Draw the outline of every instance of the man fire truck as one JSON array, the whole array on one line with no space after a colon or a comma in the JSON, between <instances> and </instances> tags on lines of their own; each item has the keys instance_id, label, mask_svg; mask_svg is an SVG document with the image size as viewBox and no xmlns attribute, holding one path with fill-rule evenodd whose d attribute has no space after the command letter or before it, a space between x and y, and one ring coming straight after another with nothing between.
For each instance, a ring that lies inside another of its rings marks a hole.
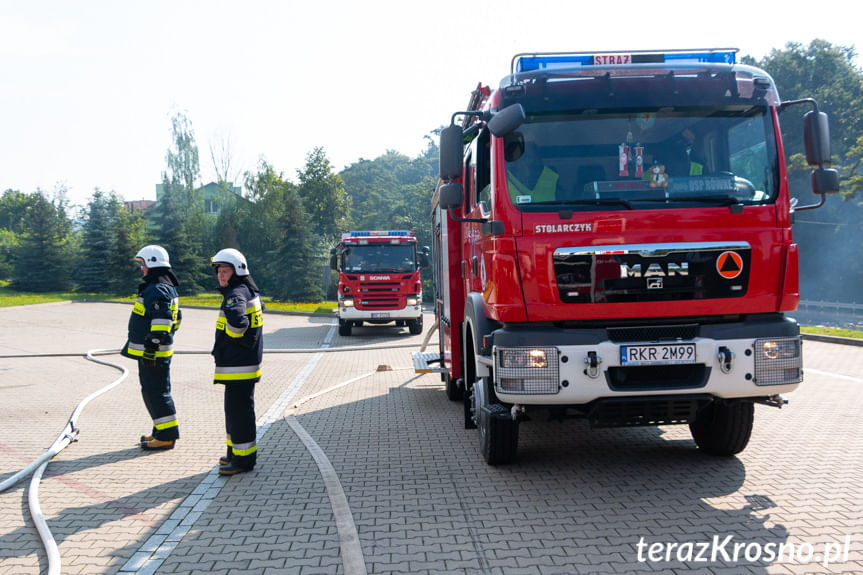
<instances>
[{"instance_id":1,"label":"man fire truck","mask_svg":"<svg viewBox=\"0 0 863 575\"><path fill-rule=\"evenodd\" d=\"M338 300L339 334L343 336L351 336L353 326L362 326L364 322L371 324L386 324L394 321L397 326L407 326L411 334L422 333L422 297L420 268L428 266L428 247L417 253L417 240L412 231L397 230L393 231L353 231L343 234L337 247L331 249L330 267L339 271Z\"/></svg>"},{"instance_id":2,"label":"man fire truck","mask_svg":"<svg viewBox=\"0 0 863 575\"><path fill-rule=\"evenodd\" d=\"M586 417L592 426L688 424L697 447L710 454L731 455L744 449L752 431L755 402L779 407L802 380L801 340L797 323L785 315L798 305L798 251L790 230L794 212L821 206L825 194L838 190L838 174L831 168L828 120L813 99L781 102L772 78L761 69L735 63L737 50L706 50L697 52L545 53L517 55L497 91L479 84L466 111L456 112L440 139L440 182L433 198L435 301L440 354L415 354L417 371L441 371L449 398L464 400L465 427L480 429L480 451L489 464L507 463L515 457L519 423L536 410L547 409L554 418ZM797 207L791 202L779 123L780 112L799 103L813 108L804 115L804 141L813 192L821 195L821 203Z\"/></svg>"}]
</instances>

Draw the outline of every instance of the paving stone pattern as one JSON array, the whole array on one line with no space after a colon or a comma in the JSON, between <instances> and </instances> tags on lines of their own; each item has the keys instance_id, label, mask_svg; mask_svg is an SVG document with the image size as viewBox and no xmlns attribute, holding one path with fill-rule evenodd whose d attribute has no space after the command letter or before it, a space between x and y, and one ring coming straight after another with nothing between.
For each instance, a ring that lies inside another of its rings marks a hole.
<instances>
[{"instance_id":1,"label":"paving stone pattern","mask_svg":"<svg viewBox=\"0 0 863 575\"><path fill-rule=\"evenodd\" d=\"M757 405L755 430L748 448L737 458L713 458L698 452L685 427L592 430L584 421L532 421L522 424L516 464L491 468L481 461L476 430L464 430L461 405L447 400L438 374L415 375L407 348L322 354L294 396L298 401L356 377L361 379L302 403L293 415L330 459L347 497L368 573L558 574L595 573L863 573L863 348L808 341L804 344L807 379L782 410ZM224 449L222 391L212 384L211 356L183 354L173 360L172 379L182 435L174 451L144 453L136 441L151 426L139 394L135 364L115 354L104 358L129 367L129 379L88 405L79 420L80 438L49 464L39 490L41 507L59 547L64 574L119 573L137 553L146 553L178 525L171 518L181 505L190 506L189 525L163 552L156 573L344 574L335 517L319 470L308 450L281 415L259 437L259 464L253 472L228 478L211 501L200 498ZM78 401L119 377L119 372L76 357L0 359L0 482L40 455L56 438ZM129 305L71 303L1 309L0 353L71 353L123 345ZM356 328L352 337L334 336L331 318L266 314L265 347L319 349L330 335L333 346L420 343L403 328ZM0 495L0 575L46 573L48 563L27 509L27 479ZM728 537L753 552L781 544L813 547L810 561L748 561L740 550L738 560L683 561L677 550ZM256 396L258 417L262 416L316 357L311 354L267 354ZM215 311L186 309L176 349L205 351L211 348ZM639 559L638 542L663 544L662 560ZM847 555L824 567L824 545L842 546L848 537Z\"/></svg>"}]
</instances>

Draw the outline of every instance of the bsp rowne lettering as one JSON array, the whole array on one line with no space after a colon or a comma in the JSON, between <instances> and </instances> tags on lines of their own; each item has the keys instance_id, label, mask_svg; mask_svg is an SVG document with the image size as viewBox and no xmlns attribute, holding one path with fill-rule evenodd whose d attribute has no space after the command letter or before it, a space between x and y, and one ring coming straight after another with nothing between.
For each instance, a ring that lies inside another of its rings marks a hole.
<instances>
[{"instance_id":1,"label":"bsp rowne lettering","mask_svg":"<svg viewBox=\"0 0 863 575\"><path fill-rule=\"evenodd\" d=\"M539 224L535 225L535 233L539 234L542 233L561 233L584 232L588 232L592 231L592 223L574 223L572 224Z\"/></svg>"}]
</instances>

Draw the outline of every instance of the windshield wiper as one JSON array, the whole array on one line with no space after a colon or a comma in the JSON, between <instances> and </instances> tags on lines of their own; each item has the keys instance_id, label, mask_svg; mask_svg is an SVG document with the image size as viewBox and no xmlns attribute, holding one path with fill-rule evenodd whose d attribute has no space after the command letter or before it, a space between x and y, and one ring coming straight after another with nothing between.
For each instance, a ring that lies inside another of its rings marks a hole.
<instances>
[{"instance_id":1,"label":"windshield wiper","mask_svg":"<svg viewBox=\"0 0 863 575\"><path fill-rule=\"evenodd\" d=\"M596 198L594 199L570 200L559 200L539 202L533 202L529 205L621 205L628 209L633 209L629 201L621 198Z\"/></svg>"},{"instance_id":2,"label":"windshield wiper","mask_svg":"<svg viewBox=\"0 0 863 575\"><path fill-rule=\"evenodd\" d=\"M693 202L718 203L719 206L728 206L741 203L737 198L726 195L709 195L707 196L670 196L664 200L671 202L684 202L688 201Z\"/></svg>"}]
</instances>

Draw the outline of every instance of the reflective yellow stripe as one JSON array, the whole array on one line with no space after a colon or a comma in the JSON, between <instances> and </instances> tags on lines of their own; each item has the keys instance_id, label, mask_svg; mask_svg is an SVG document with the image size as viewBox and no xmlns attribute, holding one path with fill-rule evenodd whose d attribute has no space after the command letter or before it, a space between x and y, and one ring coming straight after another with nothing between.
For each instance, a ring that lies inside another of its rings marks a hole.
<instances>
[{"instance_id":1,"label":"reflective yellow stripe","mask_svg":"<svg viewBox=\"0 0 863 575\"><path fill-rule=\"evenodd\" d=\"M146 310L143 304L143 299L140 297L134 305L133 309L133 313L141 316L145 315Z\"/></svg>"},{"instance_id":2,"label":"reflective yellow stripe","mask_svg":"<svg viewBox=\"0 0 863 575\"><path fill-rule=\"evenodd\" d=\"M243 446L247 445L251 445L251 447L245 448L238 448L236 445L232 447L232 454L239 456L246 456L256 452L257 448L255 444L240 444Z\"/></svg>"},{"instance_id":3,"label":"reflective yellow stripe","mask_svg":"<svg viewBox=\"0 0 863 575\"><path fill-rule=\"evenodd\" d=\"M155 319L151 321L150 327L150 331L155 332L170 332L172 324L172 320L168 319L165 320L161 319Z\"/></svg>"},{"instance_id":4,"label":"reflective yellow stripe","mask_svg":"<svg viewBox=\"0 0 863 575\"><path fill-rule=\"evenodd\" d=\"M213 376L215 381L233 381L257 378L259 378L261 374L261 370L259 369L253 372L237 373L217 373Z\"/></svg>"},{"instance_id":5,"label":"reflective yellow stripe","mask_svg":"<svg viewBox=\"0 0 863 575\"><path fill-rule=\"evenodd\" d=\"M145 350L144 346L142 344L130 342L126 348L126 352L131 356L138 357L142 357ZM163 358L172 356L173 352L173 345L162 345L155 353L155 357L161 357Z\"/></svg>"},{"instance_id":6,"label":"reflective yellow stripe","mask_svg":"<svg viewBox=\"0 0 863 575\"><path fill-rule=\"evenodd\" d=\"M167 421L163 420L167 418L162 418L154 421L154 428L157 430L162 430L174 427L178 427L178 421L176 417L172 417L174 418Z\"/></svg>"},{"instance_id":7,"label":"reflective yellow stripe","mask_svg":"<svg viewBox=\"0 0 863 575\"><path fill-rule=\"evenodd\" d=\"M248 315L257 311L261 311L261 302L259 297L255 297L247 303L247 307L244 314Z\"/></svg>"},{"instance_id":8,"label":"reflective yellow stripe","mask_svg":"<svg viewBox=\"0 0 863 575\"><path fill-rule=\"evenodd\" d=\"M219 331L224 331L225 329L226 322L226 318L223 312L220 312L220 313L217 319L216 326L216 330Z\"/></svg>"},{"instance_id":9,"label":"reflective yellow stripe","mask_svg":"<svg viewBox=\"0 0 863 575\"><path fill-rule=\"evenodd\" d=\"M176 332L180 325L180 321L178 321L179 298L173 298L170 307L171 312L172 316L171 321L172 330Z\"/></svg>"},{"instance_id":10,"label":"reflective yellow stripe","mask_svg":"<svg viewBox=\"0 0 863 575\"><path fill-rule=\"evenodd\" d=\"M244 328L239 331L228 323L225 327L225 332L229 337L236 338L242 338L248 328Z\"/></svg>"}]
</instances>

